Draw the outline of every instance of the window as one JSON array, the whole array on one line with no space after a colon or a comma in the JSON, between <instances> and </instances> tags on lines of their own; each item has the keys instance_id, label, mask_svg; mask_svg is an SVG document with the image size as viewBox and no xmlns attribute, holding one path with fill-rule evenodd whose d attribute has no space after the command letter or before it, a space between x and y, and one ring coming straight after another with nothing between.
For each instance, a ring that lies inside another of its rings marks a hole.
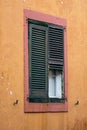
<instances>
[{"instance_id":1,"label":"window","mask_svg":"<svg viewBox=\"0 0 87 130\"><path fill-rule=\"evenodd\" d=\"M66 47L66 20L43 14L31 11L26 10L24 11L25 29L25 35L24 39L25 43L25 105L24 103L25 108L25 112L50 112L67 111L67 103L68 105L67 98L67 66Z\"/></svg>"}]
</instances>

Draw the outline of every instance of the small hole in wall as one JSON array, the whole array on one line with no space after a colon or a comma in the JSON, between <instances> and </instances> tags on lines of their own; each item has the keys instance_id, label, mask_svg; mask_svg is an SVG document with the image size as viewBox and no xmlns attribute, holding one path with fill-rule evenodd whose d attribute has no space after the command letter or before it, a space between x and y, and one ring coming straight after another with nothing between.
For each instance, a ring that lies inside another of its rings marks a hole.
<instances>
[{"instance_id":1,"label":"small hole in wall","mask_svg":"<svg viewBox=\"0 0 87 130\"><path fill-rule=\"evenodd\" d=\"M18 100L14 100L16 101L12 104L14 105L17 105L18 104Z\"/></svg>"},{"instance_id":2,"label":"small hole in wall","mask_svg":"<svg viewBox=\"0 0 87 130\"><path fill-rule=\"evenodd\" d=\"M75 103L75 105L79 105L79 101L78 99Z\"/></svg>"}]
</instances>

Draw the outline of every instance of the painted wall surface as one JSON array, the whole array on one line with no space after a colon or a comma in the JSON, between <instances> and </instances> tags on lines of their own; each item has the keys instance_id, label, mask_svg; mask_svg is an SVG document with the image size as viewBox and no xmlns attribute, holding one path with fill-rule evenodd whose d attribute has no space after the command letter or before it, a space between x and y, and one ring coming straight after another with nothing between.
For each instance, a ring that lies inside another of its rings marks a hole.
<instances>
[{"instance_id":1,"label":"painted wall surface","mask_svg":"<svg viewBox=\"0 0 87 130\"><path fill-rule=\"evenodd\" d=\"M87 0L0 0L0 130L87 130L87 72L87 17ZM37 114L31 113L24 113L24 15L22 10L27 9L36 11L47 14L67 19L67 45L68 67L68 102L69 100L68 112L62 113L35 113ZM18 100L18 104L17 105L13 105L16 100ZM79 105L75 105L78 99L79 101Z\"/></svg>"}]
</instances>

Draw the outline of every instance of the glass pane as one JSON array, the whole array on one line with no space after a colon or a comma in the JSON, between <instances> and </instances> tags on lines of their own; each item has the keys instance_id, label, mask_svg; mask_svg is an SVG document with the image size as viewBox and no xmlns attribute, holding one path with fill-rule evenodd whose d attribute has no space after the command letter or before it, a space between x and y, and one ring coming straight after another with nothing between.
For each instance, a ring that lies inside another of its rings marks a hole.
<instances>
[{"instance_id":1,"label":"glass pane","mask_svg":"<svg viewBox=\"0 0 87 130\"><path fill-rule=\"evenodd\" d=\"M62 98L62 76L61 72L54 70L50 70L49 73L49 97L52 98Z\"/></svg>"},{"instance_id":2,"label":"glass pane","mask_svg":"<svg viewBox=\"0 0 87 130\"><path fill-rule=\"evenodd\" d=\"M62 98L62 84L61 73L57 71L56 72L56 95L58 98Z\"/></svg>"}]
</instances>

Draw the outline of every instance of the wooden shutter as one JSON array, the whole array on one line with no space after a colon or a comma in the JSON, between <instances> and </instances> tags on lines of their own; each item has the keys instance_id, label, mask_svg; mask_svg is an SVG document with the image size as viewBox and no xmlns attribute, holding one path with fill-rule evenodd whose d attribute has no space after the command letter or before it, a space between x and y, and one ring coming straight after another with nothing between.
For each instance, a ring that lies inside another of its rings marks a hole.
<instances>
[{"instance_id":1,"label":"wooden shutter","mask_svg":"<svg viewBox=\"0 0 87 130\"><path fill-rule=\"evenodd\" d=\"M31 24L29 24L29 36L30 34L29 41L29 62L30 66L29 71L30 69L29 75L30 73L29 88L29 98L30 102L46 102L47 100L47 28L42 26Z\"/></svg>"},{"instance_id":2,"label":"wooden shutter","mask_svg":"<svg viewBox=\"0 0 87 130\"><path fill-rule=\"evenodd\" d=\"M49 27L48 37L48 41L49 55L49 63L50 69L62 70L63 68L64 53L64 43L63 45L64 41L64 31L62 27L61 27L51 26L53 27Z\"/></svg>"}]
</instances>

